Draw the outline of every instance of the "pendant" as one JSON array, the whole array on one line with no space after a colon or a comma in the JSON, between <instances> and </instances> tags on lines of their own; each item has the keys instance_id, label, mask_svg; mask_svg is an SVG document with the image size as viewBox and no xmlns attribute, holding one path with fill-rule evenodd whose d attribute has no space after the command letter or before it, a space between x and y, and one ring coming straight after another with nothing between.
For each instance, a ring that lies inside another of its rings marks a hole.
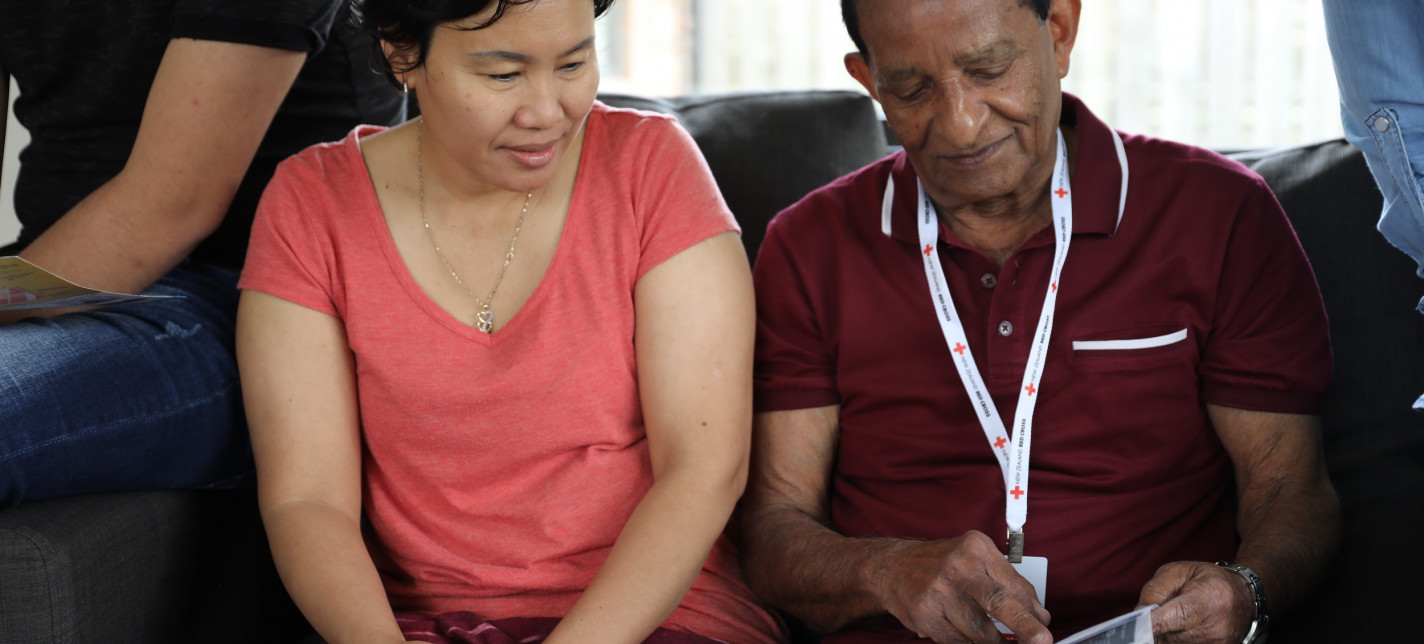
<instances>
[{"instance_id":1,"label":"pendant","mask_svg":"<svg viewBox=\"0 0 1424 644\"><path fill-rule=\"evenodd\" d=\"M488 309L483 309L477 313L476 328L481 331L488 334L493 332L494 322L494 314L492 310Z\"/></svg>"}]
</instances>

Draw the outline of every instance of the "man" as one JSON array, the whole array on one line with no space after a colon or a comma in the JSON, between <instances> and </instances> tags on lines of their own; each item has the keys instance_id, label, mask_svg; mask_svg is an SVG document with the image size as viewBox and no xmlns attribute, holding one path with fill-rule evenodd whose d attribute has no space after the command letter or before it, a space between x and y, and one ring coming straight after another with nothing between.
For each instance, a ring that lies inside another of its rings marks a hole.
<instances>
[{"instance_id":1,"label":"man","mask_svg":"<svg viewBox=\"0 0 1424 644\"><path fill-rule=\"evenodd\" d=\"M346 24L350 10L343 0L53 0L0 3L0 101L6 97L12 75L19 87L15 115L33 138L21 156L14 201L22 229L19 243L0 254L16 254L77 284L105 290L180 296L172 299L82 311L0 311L0 508L51 497L95 492L223 484L252 471L233 348L237 277L257 201L277 162L313 143L339 138L358 123L394 123L403 103L399 93L371 69L372 43Z\"/></svg>"},{"instance_id":2,"label":"man","mask_svg":"<svg viewBox=\"0 0 1424 644\"><path fill-rule=\"evenodd\" d=\"M1078 0L843 0L846 24L860 51L846 56L847 69L880 102L903 151L836 181L783 212L771 223L755 269L759 320L753 472L742 513L745 570L762 597L829 635L827 643L907 641L917 636L940 642L1000 642L992 617L1023 641L1041 644L1142 605L1158 604L1152 626L1162 642L1262 642L1271 612L1289 611L1318 577L1338 537L1338 502L1323 469L1318 421L1310 415L1329 378L1330 356L1322 304L1308 264L1281 209L1260 178L1211 152L1144 137L1119 137L1061 88L1078 27Z\"/></svg>"}]
</instances>

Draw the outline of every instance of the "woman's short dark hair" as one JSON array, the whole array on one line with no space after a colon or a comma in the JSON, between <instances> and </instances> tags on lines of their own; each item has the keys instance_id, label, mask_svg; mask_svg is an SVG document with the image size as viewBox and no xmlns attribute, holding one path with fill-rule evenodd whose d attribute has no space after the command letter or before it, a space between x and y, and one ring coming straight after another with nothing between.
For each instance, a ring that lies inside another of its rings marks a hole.
<instances>
[{"instance_id":1,"label":"woman's short dark hair","mask_svg":"<svg viewBox=\"0 0 1424 644\"><path fill-rule=\"evenodd\" d=\"M841 0L843 20L851 39L863 57L869 59L869 54L860 33L856 8L857 0ZM1041 23L1046 21L1049 11L1051 0L1018 0L1022 6L1031 6L1035 11Z\"/></svg>"},{"instance_id":2,"label":"woman's short dark hair","mask_svg":"<svg viewBox=\"0 0 1424 644\"><path fill-rule=\"evenodd\" d=\"M442 24L467 18L485 10L492 4L496 5L493 13L485 22L464 28L474 30L486 28L500 19L511 6L527 4L540 0L351 0L353 18L372 39L376 48L375 62L394 81L396 73L405 73L421 66L424 62L435 28ZM381 40L394 46L395 51L410 54L409 64L394 67L381 48ZM590 0L594 6L595 17L600 17L615 0Z\"/></svg>"}]
</instances>

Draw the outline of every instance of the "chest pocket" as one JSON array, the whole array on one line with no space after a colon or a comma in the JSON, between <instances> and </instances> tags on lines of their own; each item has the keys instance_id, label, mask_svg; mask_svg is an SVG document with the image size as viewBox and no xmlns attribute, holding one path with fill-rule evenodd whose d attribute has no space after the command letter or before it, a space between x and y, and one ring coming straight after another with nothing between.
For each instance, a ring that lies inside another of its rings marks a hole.
<instances>
[{"instance_id":1,"label":"chest pocket","mask_svg":"<svg viewBox=\"0 0 1424 644\"><path fill-rule=\"evenodd\" d=\"M1183 328L1175 332L1149 337L1101 340L1075 340L1072 344L1075 352L1084 351L1138 351L1159 348L1185 341L1188 334L1187 329Z\"/></svg>"},{"instance_id":2,"label":"chest pocket","mask_svg":"<svg viewBox=\"0 0 1424 644\"><path fill-rule=\"evenodd\" d=\"M1072 361L1081 367L1100 368L1122 368L1143 367L1177 361L1192 353L1196 345L1191 340L1191 331L1186 328L1171 330L1163 327L1139 328L1096 334L1087 338L1072 341Z\"/></svg>"}]
</instances>

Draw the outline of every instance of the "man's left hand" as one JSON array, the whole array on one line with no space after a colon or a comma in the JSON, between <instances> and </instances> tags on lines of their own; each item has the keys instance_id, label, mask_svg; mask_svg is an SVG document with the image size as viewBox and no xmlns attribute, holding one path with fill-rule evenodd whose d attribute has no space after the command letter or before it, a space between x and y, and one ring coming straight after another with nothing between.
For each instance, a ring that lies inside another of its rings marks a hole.
<instances>
[{"instance_id":1,"label":"man's left hand","mask_svg":"<svg viewBox=\"0 0 1424 644\"><path fill-rule=\"evenodd\" d=\"M1254 617L1254 604L1250 589L1243 577L1230 570L1207 562L1177 562L1163 565L1143 588L1139 602L1141 606L1159 604L1152 616L1153 631L1157 642L1173 644L1235 644L1242 641Z\"/></svg>"}]
</instances>

